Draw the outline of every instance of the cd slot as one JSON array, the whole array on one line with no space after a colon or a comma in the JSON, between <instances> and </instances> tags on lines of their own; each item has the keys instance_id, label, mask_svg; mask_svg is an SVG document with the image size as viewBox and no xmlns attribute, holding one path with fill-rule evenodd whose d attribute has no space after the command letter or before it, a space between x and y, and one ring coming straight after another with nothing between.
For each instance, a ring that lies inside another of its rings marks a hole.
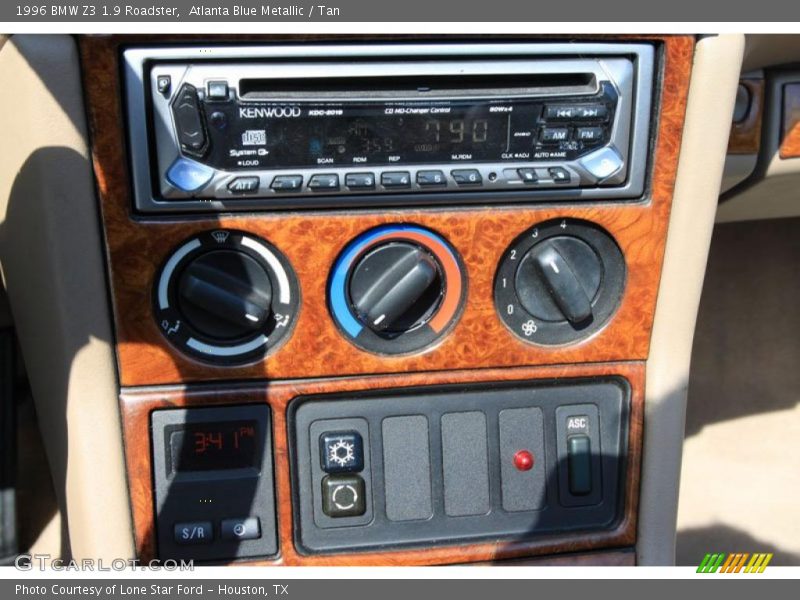
<instances>
[{"instance_id":1,"label":"cd slot","mask_svg":"<svg viewBox=\"0 0 800 600\"><path fill-rule=\"evenodd\" d=\"M456 98L534 96L561 94L594 94L599 88L594 73L572 73L496 74L418 75L358 78L348 77L293 78L289 79L254 78L242 78L239 82L239 96L242 100L257 101L360 99L382 99L389 98L406 100L439 98L444 99Z\"/></svg>"}]
</instances>

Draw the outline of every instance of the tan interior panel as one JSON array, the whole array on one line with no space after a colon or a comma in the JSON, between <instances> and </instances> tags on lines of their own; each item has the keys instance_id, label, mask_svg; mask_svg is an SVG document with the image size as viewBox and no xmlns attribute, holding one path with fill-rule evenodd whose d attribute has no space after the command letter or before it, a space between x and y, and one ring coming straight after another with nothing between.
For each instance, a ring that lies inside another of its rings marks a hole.
<instances>
[{"instance_id":1,"label":"tan interior panel","mask_svg":"<svg viewBox=\"0 0 800 600\"><path fill-rule=\"evenodd\" d=\"M0 253L4 279L35 401L56 491L69 538L69 548L73 557L123 558L132 556L130 511L124 474L114 355L95 190L90 165L77 48L72 37L22 35L11 38L0 51L0 74L5 89L16 89L16 94L3 94L0 100L3 135L0 139Z\"/></svg>"}]
</instances>

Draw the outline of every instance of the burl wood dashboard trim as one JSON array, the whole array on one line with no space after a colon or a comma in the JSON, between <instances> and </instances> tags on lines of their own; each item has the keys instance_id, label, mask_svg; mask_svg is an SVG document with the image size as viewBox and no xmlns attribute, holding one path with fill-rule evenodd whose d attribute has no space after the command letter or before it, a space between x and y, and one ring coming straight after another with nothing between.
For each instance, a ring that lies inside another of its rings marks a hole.
<instances>
[{"instance_id":1,"label":"burl wood dashboard trim","mask_svg":"<svg viewBox=\"0 0 800 600\"><path fill-rule=\"evenodd\" d=\"M781 159L800 158L800 83L790 83L783 86L783 104L782 127L782 136L779 151L779 155Z\"/></svg>"},{"instance_id":2,"label":"burl wood dashboard trim","mask_svg":"<svg viewBox=\"0 0 800 600\"><path fill-rule=\"evenodd\" d=\"M749 109L743 120L732 125L727 152L731 154L758 154L760 147L764 107L765 79L741 79L740 84L746 88L750 98L750 104Z\"/></svg>"},{"instance_id":3,"label":"burl wood dashboard trim","mask_svg":"<svg viewBox=\"0 0 800 600\"><path fill-rule=\"evenodd\" d=\"M252 403L266 403L271 407L274 435L274 459L279 548L279 558L269 561L242 561L248 564L327 566L417 565L485 562L557 553L574 553L607 548L626 548L634 545L636 537L643 425L645 365L642 361L604 364L530 367L291 381L277 381L261 384L244 384L238 387L198 386L192 389L164 388L152 390L127 390L121 396L125 449L137 554L142 561L155 557L154 498L149 428L150 412L158 409ZM290 467L288 448L287 405L294 398L302 395L437 385L610 376L621 376L629 381L631 388L631 409L626 474L624 482L624 507L621 518L612 529L561 533L525 540L514 540L411 549L308 556L299 554L294 546ZM603 554L596 554L594 564L617 564L619 557L614 555L603 561Z\"/></svg>"},{"instance_id":4,"label":"burl wood dashboard trim","mask_svg":"<svg viewBox=\"0 0 800 600\"><path fill-rule=\"evenodd\" d=\"M660 45L661 86L656 89L656 134L651 155L652 175L647 196L641 201L561 205L548 204L459 208L368 210L353 212L322 211L245 214L188 218L138 217L133 214L121 99L120 48L129 43L154 43L153 38L81 37L80 44L93 145L93 156L107 244L120 378L123 387L215 380L284 379L630 360L647 359L682 132L694 44L692 36L627 36L630 41L651 41ZM238 229L260 236L274 244L288 257L298 275L303 300L300 315L291 339L264 360L237 368L211 366L184 355L169 344L154 320L151 288L160 266L181 241L210 228ZM441 233L461 255L467 270L468 296L461 319L436 346L416 354L399 357L377 356L356 348L339 333L326 307L326 285L330 268L343 246L358 234L381 223L416 223ZM536 223L559 217L586 219L604 227L617 240L627 259L628 279L620 307L605 328L583 342L559 347L534 346L521 341L505 328L494 309L492 287L496 266L503 251L516 236Z\"/></svg>"}]
</instances>

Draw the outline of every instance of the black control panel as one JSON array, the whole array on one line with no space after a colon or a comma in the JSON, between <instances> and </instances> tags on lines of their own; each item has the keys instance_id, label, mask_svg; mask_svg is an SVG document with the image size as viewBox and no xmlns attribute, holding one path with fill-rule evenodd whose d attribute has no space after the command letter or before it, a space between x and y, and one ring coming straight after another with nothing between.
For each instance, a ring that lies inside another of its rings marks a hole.
<instances>
[{"instance_id":1,"label":"black control panel","mask_svg":"<svg viewBox=\"0 0 800 600\"><path fill-rule=\"evenodd\" d=\"M158 552L159 558L190 559L214 561L241 558L274 556L278 551L273 470L271 421L268 406L256 406L163 410L153 412L151 416Z\"/></svg>"},{"instance_id":2,"label":"black control panel","mask_svg":"<svg viewBox=\"0 0 800 600\"><path fill-rule=\"evenodd\" d=\"M308 554L407 546L424 546L490 539L530 539L549 532L591 530L613 527L622 514L630 396L628 383L618 377L553 383L520 383L452 388L420 389L353 395L297 398L290 406L289 417L292 452L293 488L297 547Z\"/></svg>"}]
</instances>

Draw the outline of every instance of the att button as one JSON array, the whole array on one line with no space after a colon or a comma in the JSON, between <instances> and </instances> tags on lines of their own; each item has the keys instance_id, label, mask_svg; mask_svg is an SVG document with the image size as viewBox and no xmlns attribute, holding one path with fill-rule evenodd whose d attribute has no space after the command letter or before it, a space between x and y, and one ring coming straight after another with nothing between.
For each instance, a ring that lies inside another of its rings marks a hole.
<instances>
[{"instance_id":1,"label":"att button","mask_svg":"<svg viewBox=\"0 0 800 600\"><path fill-rule=\"evenodd\" d=\"M246 176L244 177L236 177L227 185L227 189L232 193L237 194L237 193L244 194L254 193L258 191L260 184L260 178L257 176Z\"/></svg>"}]
</instances>

